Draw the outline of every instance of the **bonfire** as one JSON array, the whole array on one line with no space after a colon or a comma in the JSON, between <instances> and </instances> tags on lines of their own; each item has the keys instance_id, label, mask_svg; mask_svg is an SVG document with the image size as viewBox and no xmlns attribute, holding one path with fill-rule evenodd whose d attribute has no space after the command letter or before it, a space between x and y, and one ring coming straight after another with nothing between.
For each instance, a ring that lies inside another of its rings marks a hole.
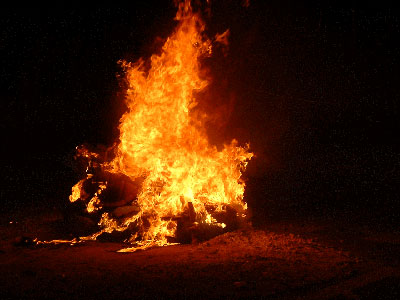
<instances>
[{"instance_id":1,"label":"bonfire","mask_svg":"<svg viewBox=\"0 0 400 300\"><path fill-rule=\"evenodd\" d=\"M199 13L194 12L189 1L179 2L176 17L178 24L173 32L166 40L159 54L153 54L149 60L140 59L136 62L121 61L128 87L126 91L126 111L120 119L118 141L111 147L103 151L93 151L83 146L77 147L77 157L86 167L85 177L72 187L71 202L82 201L88 213L99 216L99 229L95 234L80 239L93 240L104 234L124 231L125 241L133 244L133 249L161 246L204 239L209 236L235 229L246 220L247 206L243 198L245 186L242 174L253 155L249 150L249 145L239 146L235 139L220 149L210 143L205 128L206 112L199 110L197 94L208 87L210 78L205 76L200 59L212 55L214 43L227 43L227 32L210 40L204 35L205 25Z\"/></svg>"}]
</instances>

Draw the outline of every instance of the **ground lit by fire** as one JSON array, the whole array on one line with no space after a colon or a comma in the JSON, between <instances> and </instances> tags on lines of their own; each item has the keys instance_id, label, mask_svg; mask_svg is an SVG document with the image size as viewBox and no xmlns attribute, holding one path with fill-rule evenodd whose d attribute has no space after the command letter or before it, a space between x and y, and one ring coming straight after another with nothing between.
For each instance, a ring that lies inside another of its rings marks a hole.
<instances>
[{"instance_id":1,"label":"ground lit by fire","mask_svg":"<svg viewBox=\"0 0 400 300\"><path fill-rule=\"evenodd\" d=\"M376 228L358 227L345 222L309 221L289 221L269 223L265 228L254 229L249 228L223 234L203 243L154 248L127 254L116 252L122 247L122 243L101 242L97 241L71 245L63 244L38 245L32 242L33 237L48 240L61 237L67 239L69 235L62 231L72 229L59 212L39 210L13 216L2 216L0 250L0 295L2 299L23 298L85 298L190 299L231 299L259 297L278 299L376 299L380 296L396 298L400 278L398 253L400 242L399 234L380 231Z\"/></svg>"}]
</instances>

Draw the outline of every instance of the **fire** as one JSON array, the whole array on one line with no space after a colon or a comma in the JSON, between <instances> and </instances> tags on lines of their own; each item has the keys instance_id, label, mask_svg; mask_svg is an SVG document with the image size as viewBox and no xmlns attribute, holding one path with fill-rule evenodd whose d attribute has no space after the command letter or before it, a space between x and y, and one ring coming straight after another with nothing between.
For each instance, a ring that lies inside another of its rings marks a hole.
<instances>
[{"instance_id":1,"label":"fire","mask_svg":"<svg viewBox=\"0 0 400 300\"><path fill-rule=\"evenodd\" d=\"M127 110L121 118L119 128L120 134L118 142L111 150L113 158L98 162L101 155L90 152L84 148L78 149L78 155L88 160L87 178L80 181L72 188L71 203L79 199L85 201L88 212L101 211L100 231L86 239L94 239L104 232L123 231L129 229L132 233L128 242L136 243L136 247L146 247L150 245L166 245L176 236L180 218L190 219L191 229L202 226L217 226L224 229L225 225L220 216L228 210L234 211L237 218L245 218L247 206L243 199L245 185L241 176L253 154L248 151L248 146L240 147L235 139L221 150L209 143L204 127L204 115L196 107L197 103L196 94L207 87L208 83L203 74L199 58L206 55L211 55L212 43L204 34L205 26L199 15L193 12L189 1L180 2L176 18L179 23L175 30L162 47L161 54L151 56L148 62L141 59L137 63L122 62L128 84L126 95ZM113 204L106 201L112 194L114 182L119 182L119 191ZM228 41L225 34L223 41Z\"/></svg>"}]
</instances>

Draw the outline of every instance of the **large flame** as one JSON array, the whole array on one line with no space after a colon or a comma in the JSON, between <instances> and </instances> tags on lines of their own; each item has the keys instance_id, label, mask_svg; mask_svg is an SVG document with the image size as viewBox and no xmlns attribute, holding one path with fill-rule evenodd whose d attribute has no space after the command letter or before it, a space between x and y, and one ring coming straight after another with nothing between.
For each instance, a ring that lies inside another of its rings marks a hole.
<instances>
[{"instance_id":1,"label":"large flame","mask_svg":"<svg viewBox=\"0 0 400 300\"><path fill-rule=\"evenodd\" d=\"M132 207L133 214L124 218L117 218L110 212L103 213L99 224L103 228L93 238L104 232L122 231L133 225L138 228L129 241L135 241L142 245L152 244L163 245L168 244L167 237L175 236L177 228L177 218L188 212L188 207L195 211L195 222L225 227L222 222L217 221L215 215L226 210L228 206L233 209L238 217L243 217L247 208L243 198L245 185L240 176L253 154L248 151L248 147L239 147L235 139L219 151L216 146L210 145L202 122L203 118L196 107L196 94L209 84L201 75L200 57L211 54L212 42L203 36L204 25L199 15L193 12L189 1L180 2L176 18L179 22L178 26L162 47L161 54L151 56L150 61L146 62L142 59L135 63L122 62L129 85L126 96L127 110L120 120L120 139L115 149L115 158L101 164L102 169L112 174L123 174L129 178L132 186L137 187L137 192L130 195L132 198L128 205ZM83 189L83 180L74 185L70 200L74 202L78 199L87 200L87 210L91 212L102 208L101 195L107 187L107 180L98 185L98 189L90 199ZM97 154L85 152L84 156L89 157Z\"/></svg>"}]
</instances>

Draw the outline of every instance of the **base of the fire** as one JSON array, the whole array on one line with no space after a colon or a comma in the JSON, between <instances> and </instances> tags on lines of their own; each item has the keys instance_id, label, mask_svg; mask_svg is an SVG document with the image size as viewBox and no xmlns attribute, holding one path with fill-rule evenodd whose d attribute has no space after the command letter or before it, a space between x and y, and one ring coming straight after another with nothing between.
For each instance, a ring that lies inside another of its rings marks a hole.
<instances>
[{"instance_id":1,"label":"base of the fire","mask_svg":"<svg viewBox=\"0 0 400 300\"><path fill-rule=\"evenodd\" d=\"M43 241L35 240L37 245L58 244L62 243L73 245L88 241L126 243L127 247L117 252L132 252L155 247L179 244L201 243L221 234L243 228L251 225L246 214L229 205L224 206L218 210L211 206L207 207L207 211L212 218L213 222L205 219L203 215L196 212L192 202L188 201L182 213L174 216L164 216L161 221L170 222L173 229L170 234L161 239L146 239L144 235L148 230L152 216L141 214L139 207L135 205L135 192L139 188L140 182L130 180L127 176L105 172L100 169L94 171L89 169L86 178L80 181L80 198L69 205L64 214L65 221L68 225L70 235L73 239L60 239L49 241ZM115 223L115 230L103 230L102 224L105 215ZM102 191L100 195L98 192L100 187ZM99 210L97 206L102 206Z\"/></svg>"}]
</instances>

